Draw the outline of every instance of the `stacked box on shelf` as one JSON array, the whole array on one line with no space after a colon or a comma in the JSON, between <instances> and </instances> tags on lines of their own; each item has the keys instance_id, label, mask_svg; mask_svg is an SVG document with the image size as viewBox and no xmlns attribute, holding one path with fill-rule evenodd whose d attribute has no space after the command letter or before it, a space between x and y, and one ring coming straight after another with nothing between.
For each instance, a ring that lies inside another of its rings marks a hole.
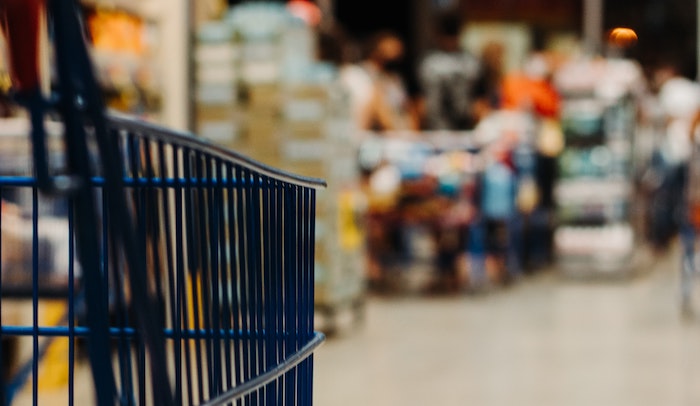
<instances>
[{"instance_id":1,"label":"stacked box on shelf","mask_svg":"<svg viewBox=\"0 0 700 406\"><path fill-rule=\"evenodd\" d=\"M281 132L282 140L282 152L285 166L291 170L297 170L303 175L328 178L333 181L331 187L355 180L354 172L354 158L352 140L352 129L349 118L343 114L344 110L335 106L338 102L333 85L323 84L296 84L285 87L282 111L283 128Z\"/></svg>"},{"instance_id":2,"label":"stacked box on shelf","mask_svg":"<svg viewBox=\"0 0 700 406\"><path fill-rule=\"evenodd\" d=\"M361 205L356 186L355 147L352 143L352 129L347 111L342 105L342 98L338 98L337 89L329 84L296 83L285 86L282 107L282 166L289 171L307 176L324 178L329 185L327 189L318 192L317 207L316 303L318 308L330 318L342 308L351 309L360 302L364 291L364 282L362 256L363 241L360 227L358 210Z\"/></svg>"},{"instance_id":3,"label":"stacked box on shelf","mask_svg":"<svg viewBox=\"0 0 700 406\"><path fill-rule=\"evenodd\" d=\"M240 91L237 111L240 118L241 137L240 150L254 159L271 166L279 166L279 148L281 63L283 55L282 41L286 29L288 14L284 5L272 2L245 2L230 9L225 18L226 23L232 28L235 34L235 42L240 52L240 58L238 62Z\"/></svg>"},{"instance_id":4,"label":"stacked box on shelf","mask_svg":"<svg viewBox=\"0 0 700 406\"><path fill-rule=\"evenodd\" d=\"M306 84L296 84L286 86L282 109L282 115L284 122L284 144L283 148L285 160L288 165L299 167L305 170L305 175L314 176L325 175L325 165L333 148L332 140L326 129L327 120L329 119L327 107L329 101L328 88L320 85Z\"/></svg>"},{"instance_id":5,"label":"stacked box on shelf","mask_svg":"<svg viewBox=\"0 0 700 406\"><path fill-rule=\"evenodd\" d=\"M280 85L268 83L260 83L258 84L246 84L244 96L240 107L245 127L243 136L246 152L253 158L266 164L280 167L280 129L281 125L279 111L280 107Z\"/></svg>"},{"instance_id":6,"label":"stacked box on shelf","mask_svg":"<svg viewBox=\"0 0 700 406\"><path fill-rule=\"evenodd\" d=\"M297 19L291 17L284 4L268 2L245 2L232 8L225 19L233 34L233 42L238 50L237 68L237 96L232 115L237 124L235 144L225 143L256 160L292 173L326 179L329 189L318 191L316 262L318 280L316 286L321 307L333 313L341 303L360 298L363 270L359 249L362 245L357 221L360 217L353 210L352 183L355 179L354 146L350 144L349 126L346 122L349 111L335 103L330 77L336 73L333 69L319 68L315 59L315 32Z\"/></svg>"},{"instance_id":7,"label":"stacked box on shelf","mask_svg":"<svg viewBox=\"0 0 700 406\"><path fill-rule=\"evenodd\" d=\"M235 149L240 145L240 118L237 114L237 90L238 75L237 68L238 52L233 40L233 32L229 26L223 23L207 23L198 32L195 56L196 86L195 90L196 104L195 114L197 134L213 142Z\"/></svg>"}]
</instances>

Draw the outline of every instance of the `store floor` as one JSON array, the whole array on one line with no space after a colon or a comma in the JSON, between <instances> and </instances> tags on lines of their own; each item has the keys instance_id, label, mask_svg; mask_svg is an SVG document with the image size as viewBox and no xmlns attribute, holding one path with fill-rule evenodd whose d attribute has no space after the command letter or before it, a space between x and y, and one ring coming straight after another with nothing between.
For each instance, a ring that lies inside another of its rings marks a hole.
<instances>
[{"instance_id":1,"label":"store floor","mask_svg":"<svg viewBox=\"0 0 700 406\"><path fill-rule=\"evenodd\" d=\"M517 286L479 297L374 297L369 300L365 326L328 340L315 356L315 404L320 406L369 405L394 406L456 405L619 406L700 405L700 320L682 319L678 308L677 256L675 252L648 264L649 271L626 282L571 282L558 277L555 270L526 280Z\"/></svg>"}]
</instances>

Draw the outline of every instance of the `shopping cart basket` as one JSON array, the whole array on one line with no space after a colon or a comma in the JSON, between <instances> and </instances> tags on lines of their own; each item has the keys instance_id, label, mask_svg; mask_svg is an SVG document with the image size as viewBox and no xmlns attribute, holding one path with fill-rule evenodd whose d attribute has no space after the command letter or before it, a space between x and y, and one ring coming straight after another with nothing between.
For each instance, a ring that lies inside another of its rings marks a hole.
<instances>
[{"instance_id":1,"label":"shopping cart basket","mask_svg":"<svg viewBox=\"0 0 700 406\"><path fill-rule=\"evenodd\" d=\"M64 79L59 107L64 123L68 167L88 170L66 179L48 177L45 144L37 115L33 114L34 173L0 176L0 194L29 195L26 220L30 228L31 261L24 270L25 289L18 288L0 267L0 337L4 341L31 340L28 361L20 360L5 373L1 399L10 404L17 394L30 391L33 404L40 403L40 369L52 343L67 341L64 366L67 379L66 401L73 405L86 382L75 379L80 349L85 346L91 362L95 396L99 404L178 404L311 405L313 351L324 338L313 331L315 192L324 182L286 174L193 137L123 117L101 115L99 110L94 112L75 102L85 89L67 82L73 72L60 67L68 50L59 47L66 22L76 20L73 1L55 0L49 2L49 16L53 19L60 77ZM66 277L59 289L47 286L41 259L43 218L48 201L67 204L65 239L67 243ZM65 314L50 325L41 320L45 292L65 302ZM8 321L6 314L23 290L29 305L29 322ZM70 192L47 198L38 189ZM74 146L83 142L83 154L76 160ZM4 361L12 354L2 350L0 357ZM84 133L84 139L75 141L75 133ZM0 226L8 222L3 210ZM0 242L0 252L10 249Z\"/></svg>"}]
</instances>

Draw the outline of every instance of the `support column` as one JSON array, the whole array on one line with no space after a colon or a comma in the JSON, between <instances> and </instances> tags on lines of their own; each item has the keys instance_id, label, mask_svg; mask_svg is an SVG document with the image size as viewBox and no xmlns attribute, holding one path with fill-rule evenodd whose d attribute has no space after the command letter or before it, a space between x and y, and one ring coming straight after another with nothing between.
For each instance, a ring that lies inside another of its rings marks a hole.
<instances>
[{"instance_id":1,"label":"support column","mask_svg":"<svg viewBox=\"0 0 700 406\"><path fill-rule=\"evenodd\" d=\"M160 39L159 43L161 55L160 59L162 75L162 125L173 129L185 131L189 130L190 104L189 100L190 94L189 60L190 56L190 25L189 0L160 0L160 10L162 16L160 20Z\"/></svg>"},{"instance_id":2,"label":"support column","mask_svg":"<svg viewBox=\"0 0 700 406\"><path fill-rule=\"evenodd\" d=\"M603 21L603 0L583 0L583 36L584 48L587 53L591 55L597 54L602 51Z\"/></svg>"}]
</instances>

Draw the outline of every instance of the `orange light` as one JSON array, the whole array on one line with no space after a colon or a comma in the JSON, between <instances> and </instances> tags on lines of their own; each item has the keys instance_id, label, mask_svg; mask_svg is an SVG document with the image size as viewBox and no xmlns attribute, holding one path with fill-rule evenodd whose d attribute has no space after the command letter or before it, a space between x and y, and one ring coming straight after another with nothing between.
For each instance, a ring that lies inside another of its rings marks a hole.
<instances>
[{"instance_id":1,"label":"orange light","mask_svg":"<svg viewBox=\"0 0 700 406\"><path fill-rule=\"evenodd\" d=\"M322 14L320 8L316 5L308 1L304 0L293 0L287 3L287 8L291 14L305 21L309 25L313 27L317 26L321 22Z\"/></svg>"},{"instance_id":2,"label":"orange light","mask_svg":"<svg viewBox=\"0 0 700 406\"><path fill-rule=\"evenodd\" d=\"M622 27L618 27L611 30L608 35L608 42L613 45L623 48L629 47L637 43L638 37L634 30L627 28Z\"/></svg>"}]
</instances>

